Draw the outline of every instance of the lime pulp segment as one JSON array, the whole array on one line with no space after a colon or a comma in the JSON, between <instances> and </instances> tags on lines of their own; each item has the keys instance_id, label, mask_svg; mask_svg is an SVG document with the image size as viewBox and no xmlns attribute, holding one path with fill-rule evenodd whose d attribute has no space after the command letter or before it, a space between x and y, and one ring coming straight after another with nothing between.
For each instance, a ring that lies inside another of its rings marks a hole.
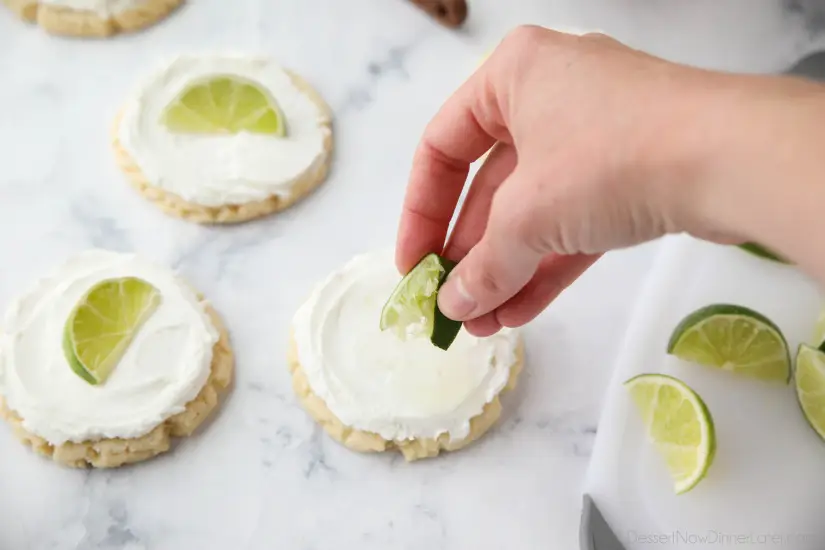
<instances>
[{"instance_id":1,"label":"lime pulp segment","mask_svg":"<svg viewBox=\"0 0 825 550\"><path fill-rule=\"evenodd\" d=\"M455 264L433 253L426 256L408 273L400 281L382 309L380 327L382 331L392 329L402 341L410 337L427 336L436 347L447 350L460 330L462 323L448 318L441 313L437 305L437 293Z\"/></svg>"},{"instance_id":2,"label":"lime pulp segment","mask_svg":"<svg viewBox=\"0 0 825 550\"><path fill-rule=\"evenodd\" d=\"M685 360L730 371L763 380L789 383L792 371L790 354L786 340L779 328L765 316L751 309L742 306L727 304L713 304L696 310L683 319L674 330L667 347L668 353Z\"/></svg>"},{"instance_id":3,"label":"lime pulp segment","mask_svg":"<svg viewBox=\"0 0 825 550\"><path fill-rule=\"evenodd\" d=\"M624 383L641 415L649 438L654 444L665 462L674 484L676 494L682 494L694 488L706 475L714 460L716 448L716 436L712 416L702 399L690 388L678 379L666 375L654 374L645 374L633 378Z\"/></svg>"},{"instance_id":4,"label":"lime pulp segment","mask_svg":"<svg viewBox=\"0 0 825 550\"><path fill-rule=\"evenodd\" d=\"M155 311L161 300L160 292L148 282L138 278L128 277L101 281L92 287L79 301L70 314L64 328L63 341L64 354L73 371L91 385L104 383L115 367L142 325Z\"/></svg>"},{"instance_id":5,"label":"lime pulp segment","mask_svg":"<svg viewBox=\"0 0 825 550\"><path fill-rule=\"evenodd\" d=\"M204 134L238 133L242 131L283 137L286 133L284 117L277 104L262 86L234 76L218 76L206 80L198 81L190 85L175 99L167 106L162 115L162 123L172 132Z\"/></svg>"}]
</instances>

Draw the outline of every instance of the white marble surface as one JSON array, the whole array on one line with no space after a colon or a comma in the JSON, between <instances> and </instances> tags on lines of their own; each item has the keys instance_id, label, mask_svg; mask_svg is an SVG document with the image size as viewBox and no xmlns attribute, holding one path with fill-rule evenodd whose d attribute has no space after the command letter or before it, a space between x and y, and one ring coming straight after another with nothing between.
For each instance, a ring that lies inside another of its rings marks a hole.
<instances>
[{"instance_id":1,"label":"white marble surface","mask_svg":"<svg viewBox=\"0 0 825 550\"><path fill-rule=\"evenodd\" d=\"M332 442L318 430L293 400L283 357L290 317L313 282L358 251L392 243L411 154L422 128L443 99L473 68L477 60L513 25L525 23L601 29L641 48L681 61L722 69L779 71L808 49L816 26L773 0L662 0L470 0L471 16L462 32L444 30L401 0L193 0L165 24L141 34L102 42L52 38L0 11L0 306L4 307L23 286L71 253L92 246L137 251L174 266L210 297L229 325L238 361L235 388L213 423L166 455L139 466L108 472L67 470L34 456L0 427L0 549L21 550L401 549L576 548L582 480L611 363L657 245L651 245L607 256L527 329L528 363L519 389L505 400L505 414L497 428L466 451L410 465L396 457L355 455ZM336 114L337 157L329 182L312 197L281 216L233 228L200 228L164 216L126 187L109 154L107 131L123 97L162 54L225 48L270 53L306 76L328 99Z\"/></svg>"}]
</instances>

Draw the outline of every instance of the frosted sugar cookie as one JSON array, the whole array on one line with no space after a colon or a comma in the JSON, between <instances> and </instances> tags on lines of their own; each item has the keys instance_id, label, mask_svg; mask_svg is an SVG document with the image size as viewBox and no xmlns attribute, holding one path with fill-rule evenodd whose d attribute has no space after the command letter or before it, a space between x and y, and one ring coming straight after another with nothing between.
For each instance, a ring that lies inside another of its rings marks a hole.
<instances>
[{"instance_id":1,"label":"frosted sugar cookie","mask_svg":"<svg viewBox=\"0 0 825 550\"><path fill-rule=\"evenodd\" d=\"M482 436L498 419L501 413L500 392L515 387L523 358L521 339L516 331L507 328L488 338L475 338L463 329L445 352L425 338L409 338L403 341L391 330L380 331L379 324L383 305L401 278L394 265L392 251L378 251L356 257L321 282L295 315L288 363L292 374L293 388L304 408L335 439L354 450L364 452L399 450L409 461L436 456L443 450L456 451Z\"/></svg>"},{"instance_id":2,"label":"frosted sugar cookie","mask_svg":"<svg viewBox=\"0 0 825 550\"><path fill-rule=\"evenodd\" d=\"M283 210L308 194L326 178L331 159L332 145L331 113L325 102L303 79L267 58L223 55L178 57L147 80L132 100L127 103L115 125L113 139L118 162L138 191L168 213L197 223L226 223L241 222Z\"/></svg>"},{"instance_id":3,"label":"frosted sugar cookie","mask_svg":"<svg viewBox=\"0 0 825 550\"><path fill-rule=\"evenodd\" d=\"M105 37L121 32L129 32L136 31L151 25L164 18L184 1L182 0L1 0L14 12L25 20L37 24L51 34L70 36Z\"/></svg>"},{"instance_id":4,"label":"frosted sugar cookie","mask_svg":"<svg viewBox=\"0 0 825 550\"><path fill-rule=\"evenodd\" d=\"M18 438L39 453L67 466L115 467L148 459L170 449L170 437L190 436L218 404L220 394L231 382L234 361L226 332L212 307L176 275L135 255L93 250L77 255L39 282L10 306L0 333L0 415L9 422Z\"/></svg>"}]
</instances>

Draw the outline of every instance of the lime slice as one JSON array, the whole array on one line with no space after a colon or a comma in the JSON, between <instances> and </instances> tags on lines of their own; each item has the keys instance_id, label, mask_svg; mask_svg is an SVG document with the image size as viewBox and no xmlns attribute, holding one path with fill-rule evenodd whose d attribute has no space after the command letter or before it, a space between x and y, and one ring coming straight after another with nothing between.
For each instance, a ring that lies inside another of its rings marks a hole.
<instances>
[{"instance_id":1,"label":"lime slice","mask_svg":"<svg viewBox=\"0 0 825 550\"><path fill-rule=\"evenodd\" d=\"M193 83L165 108L161 118L162 123L171 131L181 133L211 134L247 132L282 137L286 134L284 117L276 103L263 88L256 84L233 76L219 76Z\"/></svg>"},{"instance_id":2,"label":"lime slice","mask_svg":"<svg viewBox=\"0 0 825 550\"><path fill-rule=\"evenodd\" d=\"M796 358L795 379L797 397L805 417L811 426L821 438L825 439L825 353L809 345L803 344L799 347Z\"/></svg>"},{"instance_id":3,"label":"lime slice","mask_svg":"<svg viewBox=\"0 0 825 550\"><path fill-rule=\"evenodd\" d=\"M95 385L105 382L140 328L160 304L161 298L159 291L147 282L137 278L128 277L101 281L93 286L80 300L72 311L64 327L63 346L65 356L73 371L89 383Z\"/></svg>"},{"instance_id":4,"label":"lime slice","mask_svg":"<svg viewBox=\"0 0 825 550\"><path fill-rule=\"evenodd\" d=\"M763 315L746 307L727 304L714 304L699 309L685 317L674 330L667 347L668 353L685 360L734 372L762 380L789 382L791 375L791 361L787 343L779 328Z\"/></svg>"},{"instance_id":5,"label":"lime slice","mask_svg":"<svg viewBox=\"0 0 825 550\"><path fill-rule=\"evenodd\" d=\"M426 255L408 274L403 277L382 309L380 323L380 330L393 329L401 341L411 337L427 336L434 345L444 350L448 349L460 330L462 323L448 318L437 308L437 292L456 263L434 254Z\"/></svg>"},{"instance_id":6,"label":"lime slice","mask_svg":"<svg viewBox=\"0 0 825 550\"><path fill-rule=\"evenodd\" d=\"M695 487L706 475L714 459L716 447L715 429L711 414L702 400L694 391L681 381L669 376L657 374L645 374L633 378L624 383L641 414L650 440L654 443L664 459L674 483L674 489L677 494L685 493Z\"/></svg>"},{"instance_id":7,"label":"lime slice","mask_svg":"<svg viewBox=\"0 0 825 550\"><path fill-rule=\"evenodd\" d=\"M738 245L738 247L756 256L776 262L786 264L791 263L763 246L756 243L746 243Z\"/></svg>"}]
</instances>

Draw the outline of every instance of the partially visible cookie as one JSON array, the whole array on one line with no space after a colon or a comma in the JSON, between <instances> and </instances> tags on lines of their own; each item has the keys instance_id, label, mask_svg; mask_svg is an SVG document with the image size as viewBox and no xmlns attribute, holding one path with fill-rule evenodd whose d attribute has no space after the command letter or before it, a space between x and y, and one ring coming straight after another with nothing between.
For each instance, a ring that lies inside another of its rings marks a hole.
<instances>
[{"instance_id":1,"label":"partially visible cookie","mask_svg":"<svg viewBox=\"0 0 825 550\"><path fill-rule=\"evenodd\" d=\"M133 32L149 26L163 19L185 1L183 0L99 0L93 3L82 0L63 0L59 2L52 0L1 0L14 12L26 21L37 24L49 33L57 35L81 37L107 37L123 32Z\"/></svg>"},{"instance_id":2,"label":"partially visible cookie","mask_svg":"<svg viewBox=\"0 0 825 550\"><path fill-rule=\"evenodd\" d=\"M217 407L233 376L234 360L227 332L213 307L170 272L132 255L93 250L77 256L37 284L8 310L1 337L6 342L0 355L0 416L10 424L16 437L38 453L66 466L111 468L146 460L169 450L172 437L190 436ZM76 374L64 357L63 320L80 295L97 281L125 273L147 280L160 290L161 305L138 333L106 382L93 386Z\"/></svg>"},{"instance_id":3,"label":"partially visible cookie","mask_svg":"<svg viewBox=\"0 0 825 550\"><path fill-rule=\"evenodd\" d=\"M174 60L152 76L125 106L115 121L112 133L112 143L117 162L132 186L144 197L168 214L192 222L204 224L226 224L244 222L284 210L308 195L327 178L332 158L333 143L331 110L319 93L301 77L266 58L234 56L184 56ZM225 97L247 97L256 107L228 105ZM251 112L244 120L231 120L226 113ZM208 108L198 103L204 95L209 96ZM227 94L227 87L234 87L235 91Z\"/></svg>"}]
</instances>

